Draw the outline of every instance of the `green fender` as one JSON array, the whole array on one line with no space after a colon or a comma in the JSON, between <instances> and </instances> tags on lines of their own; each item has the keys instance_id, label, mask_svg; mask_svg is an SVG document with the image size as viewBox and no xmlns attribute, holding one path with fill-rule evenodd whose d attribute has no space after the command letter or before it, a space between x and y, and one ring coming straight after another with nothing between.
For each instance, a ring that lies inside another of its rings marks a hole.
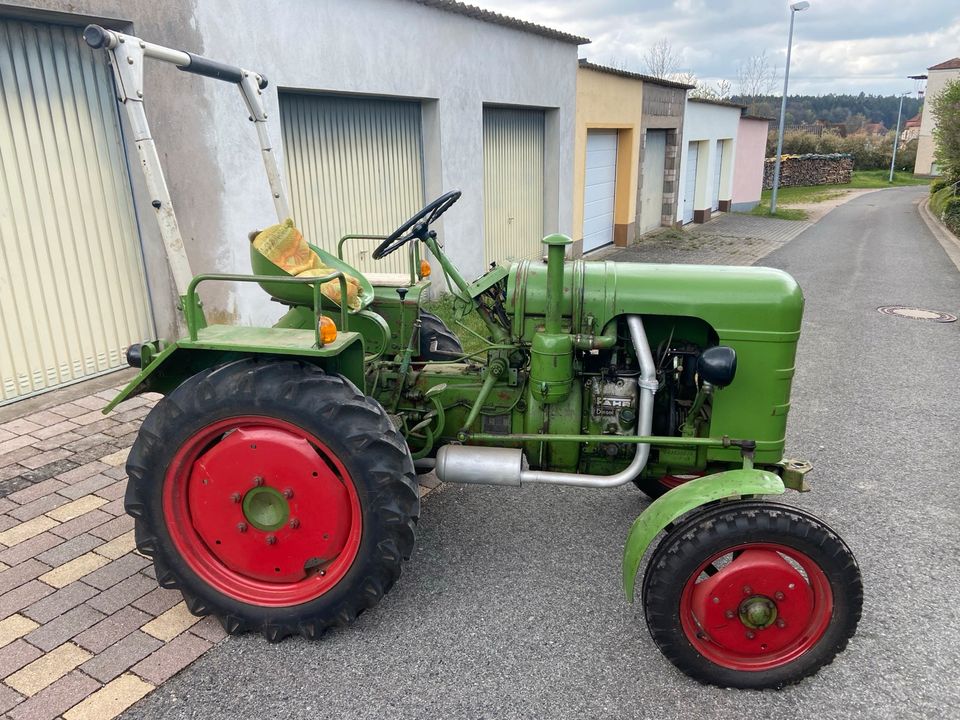
<instances>
[{"instance_id":1,"label":"green fender","mask_svg":"<svg viewBox=\"0 0 960 720\"><path fill-rule=\"evenodd\" d=\"M707 503L735 496L784 494L785 487L780 477L772 472L754 469L738 469L705 476L678 486L654 501L633 523L625 545L623 563L623 586L628 602L633 602L636 576L643 556L653 539L672 522L682 515Z\"/></svg>"}]
</instances>

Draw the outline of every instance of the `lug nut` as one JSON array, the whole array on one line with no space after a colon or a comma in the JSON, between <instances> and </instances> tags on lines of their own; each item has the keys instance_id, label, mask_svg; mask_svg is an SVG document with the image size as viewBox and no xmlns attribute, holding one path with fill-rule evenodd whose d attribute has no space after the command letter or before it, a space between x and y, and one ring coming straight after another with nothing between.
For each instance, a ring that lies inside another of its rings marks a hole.
<instances>
[{"instance_id":1,"label":"lug nut","mask_svg":"<svg viewBox=\"0 0 960 720\"><path fill-rule=\"evenodd\" d=\"M725 617L728 619L732 619L736 616L733 610L727 610L725 613Z\"/></svg>"},{"instance_id":2,"label":"lug nut","mask_svg":"<svg viewBox=\"0 0 960 720\"><path fill-rule=\"evenodd\" d=\"M781 629L786 627L786 622L781 618L776 620L776 624L778 628L782 628Z\"/></svg>"},{"instance_id":3,"label":"lug nut","mask_svg":"<svg viewBox=\"0 0 960 720\"><path fill-rule=\"evenodd\" d=\"M743 593L744 595L748 595L752 594L752 588L749 586L744 586L743 589Z\"/></svg>"},{"instance_id":4,"label":"lug nut","mask_svg":"<svg viewBox=\"0 0 960 720\"><path fill-rule=\"evenodd\" d=\"M776 600L780 601L784 599L784 593L780 591L777 591L774 596Z\"/></svg>"},{"instance_id":5,"label":"lug nut","mask_svg":"<svg viewBox=\"0 0 960 720\"><path fill-rule=\"evenodd\" d=\"M267 535L266 539L266 543L269 545L274 545L277 541L276 537L273 535Z\"/></svg>"},{"instance_id":6,"label":"lug nut","mask_svg":"<svg viewBox=\"0 0 960 720\"><path fill-rule=\"evenodd\" d=\"M291 529L295 529L299 528L300 524L300 521L296 518L291 518L289 522L289 526Z\"/></svg>"},{"instance_id":7,"label":"lug nut","mask_svg":"<svg viewBox=\"0 0 960 720\"><path fill-rule=\"evenodd\" d=\"M240 503L241 499L241 495L240 494L235 492L230 497L231 502L235 504L236 504Z\"/></svg>"},{"instance_id":8,"label":"lug nut","mask_svg":"<svg viewBox=\"0 0 960 720\"><path fill-rule=\"evenodd\" d=\"M237 524L236 529L241 533L245 533L247 530L247 524L243 522Z\"/></svg>"},{"instance_id":9,"label":"lug nut","mask_svg":"<svg viewBox=\"0 0 960 720\"><path fill-rule=\"evenodd\" d=\"M746 634L746 638L751 640L755 638L755 633L752 631L747 631Z\"/></svg>"},{"instance_id":10,"label":"lug nut","mask_svg":"<svg viewBox=\"0 0 960 720\"><path fill-rule=\"evenodd\" d=\"M291 488L288 488L284 489L282 494L286 499L290 499L294 496L294 492Z\"/></svg>"},{"instance_id":11,"label":"lug nut","mask_svg":"<svg viewBox=\"0 0 960 720\"><path fill-rule=\"evenodd\" d=\"M252 481L253 485L256 487L261 487L264 483L264 482L263 478L259 476L255 476Z\"/></svg>"},{"instance_id":12,"label":"lug nut","mask_svg":"<svg viewBox=\"0 0 960 720\"><path fill-rule=\"evenodd\" d=\"M720 602L720 598L718 597L714 597L711 601L715 604L719 604Z\"/></svg>"}]
</instances>

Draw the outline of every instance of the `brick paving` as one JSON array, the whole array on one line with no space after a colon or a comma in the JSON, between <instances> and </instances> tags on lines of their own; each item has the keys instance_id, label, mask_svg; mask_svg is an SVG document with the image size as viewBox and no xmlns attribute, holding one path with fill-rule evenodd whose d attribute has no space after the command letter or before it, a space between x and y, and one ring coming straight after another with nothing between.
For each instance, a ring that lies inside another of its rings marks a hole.
<instances>
[{"instance_id":1,"label":"brick paving","mask_svg":"<svg viewBox=\"0 0 960 720\"><path fill-rule=\"evenodd\" d=\"M53 718L108 720L115 717L227 637L216 619L191 616L178 592L158 587L150 560L136 553L132 520L122 508L126 479L124 464L138 424L160 398L156 395L141 396L125 402L113 413L104 417L101 410L120 388L111 388L57 404L56 393L48 395L50 407L0 422L0 717L16 720L46 720ZM428 480L420 493L427 494L436 484ZM11 408L4 408L4 417L11 417Z\"/></svg>"},{"instance_id":2,"label":"brick paving","mask_svg":"<svg viewBox=\"0 0 960 720\"><path fill-rule=\"evenodd\" d=\"M806 221L794 221L761 217L738 213L722 214L711 222L700 225L687 225L681 230L669 230L653 233L643 237L635 244L624 248L612 248L595 259L633 262L698 264L751 265L796 237L814 223Z\"/></svg>"}]
</instances>

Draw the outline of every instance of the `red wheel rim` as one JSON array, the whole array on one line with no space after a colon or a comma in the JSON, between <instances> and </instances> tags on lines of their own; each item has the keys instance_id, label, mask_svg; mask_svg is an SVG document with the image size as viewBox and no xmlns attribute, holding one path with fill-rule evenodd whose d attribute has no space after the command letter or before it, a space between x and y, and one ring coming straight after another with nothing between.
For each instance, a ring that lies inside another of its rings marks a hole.
<instances>
[{"instance_id":1,"label":"red wheel rim","mask_svg":"<svg viewBox=\"0 0 960 720\"><path fill-rule=\"evenodd\" d=\"M769 543L748 543L720 551L700 565L685 583L680 600L681 625L688 640L700 654L717 665L739 671L763 671L786 665L814 647L826 631L831 621L833 606L832 592L826 575L820 566L804 553L784 545ZM717 564L728 557L733 558L718 568Z\"/></svg>"},{"instance_id":2,"label":"red wheel rim","mask_svg":"<svg viewBox=\"0 0 960 720\"><path fill-rule=\"evenodd\" d=\"M343 464L317 437L290 423L272 417L244 416L220 420L197 431L181 447L166 470L162 500L167 529L177 551L193 572L217 591L239 601L260 606L282 607L304 603L325 594L345 576L357 555L362 535L362 515L355 484Z\"/></svg>"}]
</instances>

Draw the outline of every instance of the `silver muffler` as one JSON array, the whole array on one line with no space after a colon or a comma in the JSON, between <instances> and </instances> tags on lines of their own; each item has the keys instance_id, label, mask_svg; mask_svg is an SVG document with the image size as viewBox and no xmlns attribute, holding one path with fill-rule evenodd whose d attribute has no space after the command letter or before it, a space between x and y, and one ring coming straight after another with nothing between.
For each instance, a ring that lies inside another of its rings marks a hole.
<instances>
[{"instance_id":1,"label":"silver muffler","mask_svg":"<svg viewBox=\"0 0 960 720\"><path fill-rule=\"evenodd\" d=\"M529 467L521 449L480 446L446 445L439 449L436 458L436 475L441 482L513 486L519 487L521 483L521 476Z\"/></svg>"}]
</instances>

